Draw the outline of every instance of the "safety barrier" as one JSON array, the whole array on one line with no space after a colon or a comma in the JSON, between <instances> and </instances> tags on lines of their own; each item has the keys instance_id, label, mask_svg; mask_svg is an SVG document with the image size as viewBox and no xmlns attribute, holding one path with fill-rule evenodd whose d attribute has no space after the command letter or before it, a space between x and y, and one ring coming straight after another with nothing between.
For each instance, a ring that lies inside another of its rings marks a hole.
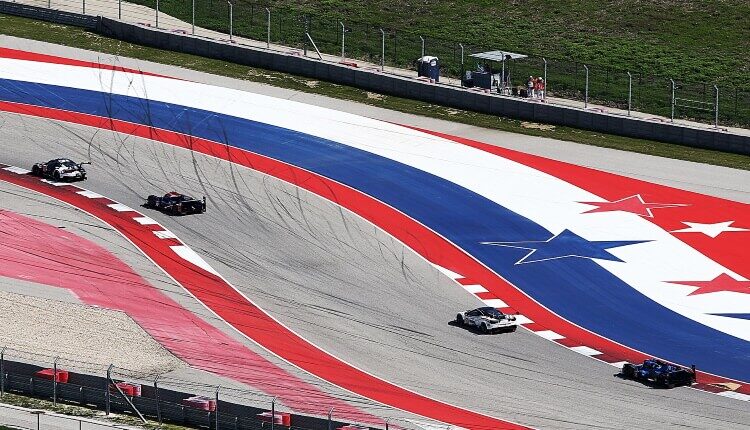
<instances>
[{"instance_id":1,"label":"safety barrier","mask_svg":"<svg viewBox=\"0 0 750 430\"><path fill-rule=\"evenodd\" d=\"M60 10L37 7L14 2L0 1L0 13L7 14L36 19L94 30L99 22L99 17L69 12Z\"/></svg>"},{"instance_id":2,"label":"safety barrier","mask_svg":"<svg viewBox=\"0 0 750 430\"><path fill-rule=\"evenodd\" d=\"M139 413L160 423L167 422L186 426L216 430L257 430L270 428L269 421L270 414L269 410L215 399L163 388L157 385L138 385L138 390L117 390L111 382L105 377L72 372L64 372L69 379L55 381L51 376L54 372L40 366L3 359L0 375L0 402L6 393L14 393L43 399L95 407L109 412L124 413L133 413L135 408ZM280 417L279 430L311 430L336 429L350 424L339 421L290 413L276 412L275 415ZM118 383L120 388L127 384Z\"/></svg>"}]
</instances>

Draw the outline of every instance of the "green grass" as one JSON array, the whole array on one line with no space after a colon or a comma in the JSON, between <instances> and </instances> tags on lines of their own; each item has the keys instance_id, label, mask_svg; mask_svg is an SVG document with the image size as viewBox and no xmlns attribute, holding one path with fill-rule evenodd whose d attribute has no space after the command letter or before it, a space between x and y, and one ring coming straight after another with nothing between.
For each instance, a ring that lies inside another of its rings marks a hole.
<instances>
[{"instance_id":1,"label":"green grass","mask_svg":"<svg viewBox=\"0 0 750 430\"><path fill-rule=\"evenodd\" d=\"M582 100L585 75L583 64L590 66L589 101L620 108L627 108L628 70L633 74L633 109L664 116L670 115L670 77L678 81L677 97L704 101L712 108L714 83L720 87L720 121L727 125L750 125L750 27L750 2L743 0L708 1L704 0L525 0L503 1L471 0L400 2L388 0L269 0L272 11L272 41L298 46L302 45L306 19L308 30L322 51L334 54L340 53L340 19L352 31L346 34L347 56L379 62L381 55L381 27L387 30L386 63L410 67L421 51L420 35L426 38L426 52L441 58L444 74L456 76L461 72L459 42L466 46L467 52L499 49L533 55L530 59L507 64L519 82L530 75L539 76L543 71L542 56L547 58L549 88L554 95ZM249 0L237 0L234 10L234 33L262 40L266 38L266 10ZM196 0L196 23L200 26L228 32L228 5L222 0ZM159 9L187 21L191 20L191 0L161 0ZM714 113L678 107L676 117L712 122ZM153 8L156 0L133 0Z\"/></svg>"},{"instance_id":2,"label":"green grass","mask_svg":"<svg viewBox=\"0 0 750 430\"><path fill-rule=\"evenodd\" d=\"M44 41L101 52L185 67L194 70L241 79L342 99L349 100L393 110L493 129L570 141L591 145L742 169L750 171L750 156L725 153L651 141L610 135L564 127L529 128L535 125L505 118L442 107L407 99L370 93L356 88L328 83L196 56L150 48L100 36L86 30L0 14L0 33L25 38Z\"/></svg>"}]
</instances>

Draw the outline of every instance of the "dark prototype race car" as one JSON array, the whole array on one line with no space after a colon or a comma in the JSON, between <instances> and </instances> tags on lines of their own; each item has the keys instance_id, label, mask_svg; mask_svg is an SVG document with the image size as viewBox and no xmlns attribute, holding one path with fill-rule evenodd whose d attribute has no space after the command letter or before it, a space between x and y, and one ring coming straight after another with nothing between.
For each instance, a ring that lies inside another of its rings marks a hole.
<instances>
[{"instance_id":1,"label":"dark prototype race car","mask_svg":"<svg viewBox=\"0 0 750 430\"><path fill-rule=\"evenodd\" d=\"M163 196L149 195L145 206L149 208L153 208L172 215L177 215L198 214L206 211L206 200L204 196L201 200L176 192L170 192Z\"/></svg>"},{"instance_id":2,"label":"dark prototype race car","mask_svg":"<svg viewBox=\"0 0 750 430\"><path fill-rule=\"evenodd\" d=\"M69 159L65 158L57 158L44 163L38 163L33 165L31 170L33 175L36 176L52 179L56 181L71 180L86 180L86 172L82 164L91 164L88 162L76 163Z\"/></svg>"},{"instance_id":3,"label":"dark prototype race car","mask_svg":"<svg viewBox=\"0 0 750 430\"><path fill-rule=\"evenodd\" d=\"M646 382L651 382L659 386L670 388L683 385L689 386L695 381L696 377L694 367L690 370L655 359L647 359L641 364L624 363L621 373L623 377Z\"/></svg>"}]
</instances>

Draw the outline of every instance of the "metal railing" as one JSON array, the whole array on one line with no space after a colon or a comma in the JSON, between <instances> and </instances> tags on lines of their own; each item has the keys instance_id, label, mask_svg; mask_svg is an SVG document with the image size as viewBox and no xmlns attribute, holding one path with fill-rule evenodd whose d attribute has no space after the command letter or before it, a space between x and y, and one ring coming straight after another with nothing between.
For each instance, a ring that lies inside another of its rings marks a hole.
<instances>
[{"instance_id":1,"label":"metal railing","mask_svg":"<svg viewBox=\"0 0 750 430\"><path fill-rule=\"evenodd\" d=\"M0 422L2 425L20 429L33 430L101 430L124 429L131 430L126 427L121 425L80 417L71 416L38 409L32 409L0 403Z\"/></svg>"},{"instance_id":2,"label":"metal railing","mask_svg":"<svg viewBox=\"0 0 750 430\"><path fill-rule=\"evenodd\" d=\"M277 430L329 430L352 424L327 406L316 405L313 398L306 404L297 404L304 410L316 410L312 415L295 412L287 406L280 406L280 399L254 390L235 387L221 386L217 378L216 384L175 378L166 375L152 374L153 370L133 370L80 361L70 357L63 358L3 347L0 351L0 404L8 393L50 401L54 407L61 403L97 408L106 417L114 413L131 415L134 421L168 423L212 430L257 430L273 428ZM4 414L0 409L0 424L32 430L38 428L68 430L111 425L98 421L8 406L13 413ZM423 428L415 424L401 412L382 405L375 405L382 415L369 415L379 423L370 422L361 428L386 429L390 426L416 430ZM269 416L280 416L289 413L292 426L275 425L268 421ZM339 400L362 403L362 399L343 397ZM45 369L47 374L38 374ZM265 419L259 415L266 413Z\"/></svg>"},{"instance_id":3,"label":"metal railing","mask_svg":"<svg viewBox=\"0 0 750 430\"><path fill-rule=\"evenodd\" d=\"M423 54L440 57L441 83L460 86L465 72L475 67L470 59L469 54L495 49L491 46L482 46L417 33L407 30L349 20L344 21L302 12L292 8L274 7L236 0L134 0L130 3L118 0L17 0L26 4L62 10L80 12L117 18L128 22L157 27L164 30L196 34L196 27L217 33L208 37L231 42L243 38L261 42L268 48L273 45L306 51L314 43L316 52L331 59L369 62L373 67L389 73L412 76L415 60ZM739 86L724 87L708 80L683 78L675 80L676 89L672 97L670 77L651 75L642 71L631 71L590 63L583 63L546 55L531 55L525 59L508 61L504 65L510 75L510 87L506 95L519 94L526 83L529 76L545 78L545 96L534 101L602 110L628 116L640 113L639 117L656 120L690 120L714 126L750 127L750 89ZM184 24L175 29L175 19Z\"/></svg>"},{"instance_id":4,"label":"metal railing","mask_svg":"<svg viewBox=\"0 0 750 430\"><path fill-rule=\"evenodd\" d=\"M303 49L307 48L308 38L313 38L320 53L369 62L382 67L413 68L416 59L424 54L439 57L442 76L452 78L458 85L465 71L474 67L466 61L471 53L497 49L491 46L483 46L416 33L412 31L350 20L343 21L308 13L291 8L269 8L264 5L238 1L231 3L215 0L160 0L159 7L170 15L203 28L226 32L229 7L233 9L233 31L236 36ZM670 96L670 79L675 77L651 75L643 71L619 69L589 62L585 64L548 55L531 55L527 58L508 62L512 86L523 87L529 76L545 78L547 96L583 102L586 108L593 103L630 112L637 111L669 118L675 102ZM746 127L750 126L750 89L736 86L721 88L721 111L715 89L719 84L697 77L683 77L679 82L676 97L687 102L677 104L676 117L710 124ZM154 8L156 0L134 0L135 3Z\"/></svg>"}]
</instances>

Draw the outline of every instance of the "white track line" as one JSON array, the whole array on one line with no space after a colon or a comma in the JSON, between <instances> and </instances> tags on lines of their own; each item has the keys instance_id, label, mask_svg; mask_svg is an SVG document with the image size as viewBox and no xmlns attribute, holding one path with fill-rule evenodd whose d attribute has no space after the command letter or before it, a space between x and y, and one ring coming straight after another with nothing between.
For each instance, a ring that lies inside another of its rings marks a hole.
<instances>
[{"instance_id":1,"label":"white track line","mask_svg":"<svg viewBox=\"0 0 750 430\"><path fill-rule=\"evenodd\" d=\"M26 174L30 173L30 171L26 169L21 168L19 167L12 166L8 167L5 167L4 170L19 174Z\"/></svg>"},{"instance_id":2,"label":"white track line","mask_svg":"<svg viewBox=\"0 0 750 430\"><path fill-rule=\"evenodd\" d=\"M507 308L508 306L505 302L500 299L494 298L492 299L486 299L482 300L486 306L488 306L496 308Z\"/></svg>"},{"instance_id":3,"label":"white track line","mask_svg":"<svg viewBox=\"0 0 750 430\"><path fill-rule=\"evenodd\" d=\"M463 285L464 289L470 293L475 294L488 292L489 291L482 286L478 284L471 284L469 285Z\"/></svg>"},{"instance_id":4,"label":"white track line","mask_svg":"<svg viewBox=\"0 0 750 430\"><path fill-rule=\"evenodd\" d=\"M722 391L724 392L716 393L718 395L744 401L749 401L750 403L750 395L739 393L732 391Z\"/></svg>"},{"instance_id":5,"label":"white track line","mask_svg":"<svg viewBox=\"0 0 750 430\"><path fill-rule=\"evenodd\" d=\"M141 216L139 217L134 217L133 219L138 223L142 225L159 225L159 223L151 218L146 216Z\"/></svg>"},{"instance_id":6,"label":"white track line","mask_svg":"<svg viewBox=\"0 0 750 430\"><path fill-rule=\"evenodd\" d=\"M570 347L569 349L584 355L589 356L599 355L603 354L603 353L595 349L591 348L587 346L577 346L575 347Z\"/></svg>"},{"instance_id":7,"label":"white track line","mask_svg":"<svg viewBox=\"0 0 750 430\"><path fill-rule=\"evenodd\" d=\"M193 250L187 246L182 245L169 246L177 255L191 263L201 268L206 271L215 275L219 276L219 274L199 255Z\"/></svg>"},{"instance_id":8,"label":"white track line","mask_svg":"<svg viewBox=\"0 0 750 430\"><path fill-rule=\"evenodd\" d=\"M121 212L126 212L131 211L135 212L135 210L123 204L119 203L113 203L115 204L111 204L107 205L107 206L116 211Z\"/></svg>"},{"instance_id":9,"label":"white track line","mask_svg":"<svg viewBox=\"0 0 750 430\"><path fill-rule=\"evenodd\" d=\"M533 323L533 320L523 315L517 314L519 315L515 315L517 324L520 325Z\"/></svg>"},{"instance_id":10,"label":"white track line","mask_svg":"<svg viewBox=\"0 0 750 430\"><path fill-rule=\"evenodd\" d=\"M177 239L177 237L174 233L170 231L165 229L166 230L158 231L153 231L153 234L157 236L158 238L163 239Z\"/></svg>"},{"instance_id":11,"label":"white track line","mask_svg":"<svg viewBox=\"0 0 750 430\"><path fill-rule=\"evenodd\" d=\"M461 278L463 278L463 276L449 270L439 265L435 264L432 265L441 272L449 277L454 280Z\"/></svg>"},{"instance_id":12,"label":"white track line","mask_svg":"<svg viewBox=\"0 0 750 430\"><path fill-rule=\"evenodd\" d=\"M83 191L78 191L77 194L79 194L85 197L90 198L104 198L104 196L89 190L81 190Z\"/></svg>"},{"instance_id":13,"label":"white track line","mask_svg":"<svg viewBox=\"0 0 750 430\"><path fill-rule=\"evenodd\" d=\"M541 330L543 331L539 331L533 332L537 335L546 339L551 340L555 340L564 339L565 337L551 330Z\"/></svg>"},{"instance_id":14,"label":"white track line","mask_svg":"<svg viewBox=\"0 0 750 430\"><path fill-rule=\"evenodd\" d=\"M66 182L58 182L52 181L45 179L41 179L41 183L42 182L58 187L63 186L65 186L72 185Z\"/></svg>"}]
</instances>

